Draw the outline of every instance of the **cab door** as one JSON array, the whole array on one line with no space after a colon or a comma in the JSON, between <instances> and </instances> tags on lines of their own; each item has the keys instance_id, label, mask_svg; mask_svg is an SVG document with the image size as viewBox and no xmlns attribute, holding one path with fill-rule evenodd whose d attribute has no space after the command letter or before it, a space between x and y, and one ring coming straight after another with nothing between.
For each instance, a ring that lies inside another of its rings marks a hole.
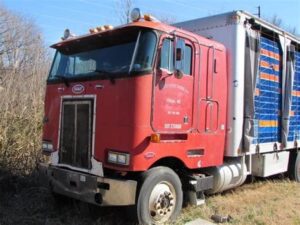
<instances>
[{"instance_id":1,"label":"cab door","mask_svg":"<svg viewBox=\"0 0 300 225\"><path fill-rule=\"evenodd\" d=\"M154 77L153 90L152 115L152 127L154 131L164 133L183 133L188 131L192 128L193 118L193 92L194 94L193 85L194 80L193 71L193 46L191 42L186 39L176 37L164 36L161 40L159 46L159 53L156 73ZM175 70L181 64L181 70ZM180 45L181 50L178 50Z\"/></svg>"}]
</instances>

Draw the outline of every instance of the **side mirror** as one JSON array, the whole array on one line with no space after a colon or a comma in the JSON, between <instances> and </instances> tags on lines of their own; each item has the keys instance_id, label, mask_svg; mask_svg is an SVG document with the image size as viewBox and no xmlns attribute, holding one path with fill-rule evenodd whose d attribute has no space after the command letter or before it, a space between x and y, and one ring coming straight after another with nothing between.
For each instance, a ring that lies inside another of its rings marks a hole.
<instances>
[{"instance_id":1,"label":"side mirror","mask_svg":"<svg viewBox=\"0 0 300 225\"><path fill-rule=\"evenodd\" d=\"M179 79L181 79L183 77L184 63L184 57L185 43L184 39L180 38L178 38L176 39L175 54L175 77Z\"/></svg>"},{"instance_id":2,"label":"side mirror","mask_svg":"<svg viewBox=\"0 0 300 225\"><path fill-rule=\"evenodd\" d=\"M182 49L180 48L176 48L176 58L175 56L176 60L177 61L181 61L183 57L182 53Z\"/></svg>"}]
</instances>

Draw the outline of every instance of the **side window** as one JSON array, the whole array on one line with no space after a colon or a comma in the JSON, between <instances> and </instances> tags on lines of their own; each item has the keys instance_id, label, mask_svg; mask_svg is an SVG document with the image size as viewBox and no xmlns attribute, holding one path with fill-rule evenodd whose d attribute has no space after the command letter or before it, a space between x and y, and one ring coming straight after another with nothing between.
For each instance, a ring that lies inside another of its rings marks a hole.
<instances>
[{"instance_id":1,"label":"side window","mask_svg":"<svg viewBox=\"0 0 300 225\"><path fill-rule=\"evenodd\" d=\"M192 50L191 46L187 45L185 45L184 61L184 74L191 75L192 65Z\"/></svg>"},{"instance_id":2,"label":"side window","mask_svg":"<svg viewBox=\"0 0 300 225\"><path fill-rule=\"evenodd\" d=\"M174 56L173 49L173 41L169 39L164 39L163 42L161 50L161 52L160 67L166 69L170 71L172 71L174 70L173 59L173 54Z\"/></svg>"}]
</instances>

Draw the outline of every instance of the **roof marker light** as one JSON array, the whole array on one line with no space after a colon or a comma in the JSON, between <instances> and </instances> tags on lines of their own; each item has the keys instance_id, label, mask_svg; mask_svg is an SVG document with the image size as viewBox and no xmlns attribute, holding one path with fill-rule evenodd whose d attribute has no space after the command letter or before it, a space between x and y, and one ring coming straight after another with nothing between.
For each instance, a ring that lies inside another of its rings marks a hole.
<instances>
[{"instance_id":1,"label":"roof marker light","mask_svg":"<svg viewBox=\"0 0 300 225\"><path fill-rule=\"evenodd\" d=\"M153 16L149 14L145 14L144 16L144 20L147 21L160 22L160 20L159 20Z\"/></svg>"},{"instance_id":2,"label":"roof marker light","mask_svg":"<svg viewBox=\"0 0 300 225\"><path fill-rule=\"evenodd\" d=\"M113 28L113 26L111 25L104 25L105 29L108 30L112 30Z\"/></svg>"},{"instance_id":3,"label":"roof marker light","mask_svg":"<svg viewBox=\"0 0 300 225\"><path fill-rule=\"evenodd\" d=\"M95 28L97 31L98 32L106 30L105 29L105 27L104 26L100 26Z\"/></svg>"},{"instance_id":4,"label":"roof marker light","mask_svg":"<svg viewBox=\"0 0 300 225\"><path fill-rule=\"evenodd\" d=\"M95 28L90 28L89 31L91 34L96 33L99 31Z\"/></svg>"},{"instance_id":5,"label":"roof marker light","mask_svg":"<svg viewBox=\"0 0 300 225\"><path fill-rule=\"evenodd\" d=\"M149 14L145 14L144 16L144 20L149 21L151 21L151 16Z\"/></svg>"}]
</instances>

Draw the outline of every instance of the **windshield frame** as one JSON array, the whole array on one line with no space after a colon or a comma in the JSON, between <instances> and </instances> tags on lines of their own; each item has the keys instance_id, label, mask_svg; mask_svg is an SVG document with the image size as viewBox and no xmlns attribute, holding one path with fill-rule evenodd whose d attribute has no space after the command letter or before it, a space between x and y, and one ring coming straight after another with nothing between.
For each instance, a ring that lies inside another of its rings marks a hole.
<instances>
[{"instance_id":1,"label":"windshield frame","mask_svg":"<svg viewBox=\"0 0 300 225\"><path fill-rule=\"evenodd\" d=\"M131 61L130 67L132 67L132 62L135 60L137 48L139 47L139 38L141 34L141 32L145 31L149 31L153 33L155 38L155 42L152 59L151 66L151 68L140 71L135 71L130 69L129 71L125 72L124 71L118 72L113 73L113 76L109 76L109 72L108 71L106 75L99 75L95 74L91 75L82 75L71 77L65 77L68 81L72 82L90 80L106 80L124 78L128 78L149 74L154 72L155 66L156 57L159 41L160 36L160 32L154 29L141 27L136 27L136 29L138 29L136 42L134 46L134 50ZM62 79L58 78L53 78L52 72L56 59L57 58L60 52L60 50L61 49L57 48L54 55L48 75L47 80L47 84L56 83L60 83L64 82ZM121 33L126 32L130 32L126 29L124 28L117 31Z\"/></svg>"}]
</instances>

